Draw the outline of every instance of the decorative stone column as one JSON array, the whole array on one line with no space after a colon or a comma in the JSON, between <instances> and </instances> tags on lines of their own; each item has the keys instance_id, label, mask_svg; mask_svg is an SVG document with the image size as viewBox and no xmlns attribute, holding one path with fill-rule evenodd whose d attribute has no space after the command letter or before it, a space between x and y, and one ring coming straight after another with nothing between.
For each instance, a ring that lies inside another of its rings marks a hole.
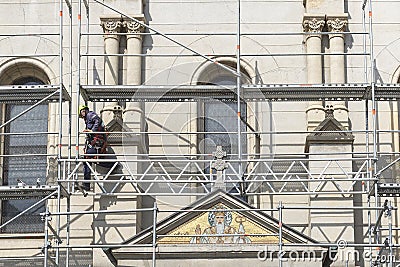
<instances>
[{"instance_id":1,"label":"decorative stone column","mask_svg":"<svg viewBox=\"0 0 400 267\"><path fill-rule=\"evenodd\" d=\"M116 34L121 32L122 21L120 16L116 17L106 16L108 17L100 17L102 27L104 32L104 54L119 54L119 44L120 36ZM104 63L104 85L118 85L119 69L119 56L105 56ZM108 102L105 106L102 112L103 121L104 121L106 125L113 119L114 115L113 111L114 107L118 106L118 102Z\"/></svg>"},{"instance_id":2,"label":"decorative stone column","mask_svg":"<svg viewBox=\"0 0 400 267\"><path fill-rule=\"evenodd\" d=\"M123 118L125 125L132 131L136 131L140 132L144 131L145 127L144 112L144 107L143 103L135 102L130 102L127 107L124 111ZM122 22L127 32L127 54L142 54L142 35L140 35L144 30L144 26L137 22L130 20L126 19ZM127 74L126 81L127 85L141 85L142 65L142 56L128 56L126 61L127 67ZM132 16L143 23L145 22L144 15L137 16Z\"/></svg>"},{"instance_id":3,"label":"decorative stone column","mask_svg":"<svg viewBox=\"0 0 400 267\"><path fill-rule=\"evenodd\" d=\"M344 41L344 34L341 34L345 31L348 21L348 14L343 14L341 15L327 16L328 31L334 33L329 35L330 53L335 54L342 54L345 52ZM345 83L345 59L344 55L330 55L330 83L336 83L341 84ZM346 128L348 128L348 110L344 101L335 101L333 102L327 102L328 105L333 105L335 118Z\"/></svg>"},{"instance_id":4,"label":"decorative stone column","mask_svg":"<svg viewBox=\"0 0 400 267\"><path fill-rule=\"evenodd\" d=\"M316 33L321 32L325 24L325 15L319 14L305 14L303 20L303 26L304 32L311 33L315 33L317 34L310 34L305 36L306 40L306 46L307 54L314 54L321 53L322 49L321 47L322 41L321 35ZM322 55L308 55L307 58L307 82L310 84L322 84ZM323 107L321 101L310 101L306 111L307 117L307 130L310 131L314 130L317 125L323 120L325 115Z\"/></svg>"},{"instance_id":5,"label":"decorative stone column","mask_svg":"<svg viewBox=\"0 0 400 267\"><path fill-rule=\"evenodd\" d=\"M124 131L131 133L134 138L130 138L128 148L125 141L124 142L125 151L129 154L145 154L148 150L146 139L146 135L142 133L146 130L145 124L146 125L144 113L145 108L144 103L136 102L128 102L126 107L123 113ZM127 54L142 54L142 36L140 33L144 32L145 28L143 25L135 21L125 18L123 22L123 25L127 33L126 37L127 39L126 48ZM142 56L126 56L126 85L142 85ZM141 212L137 214L136 229L138 232L146 228L152 224L152 213ZM137 196L137 208L153 208L155 199L152 196ZM132 172L143 173L148 166L146 162L132 162L129 165ZM132 17L145 24L144 14L132 16ZM130 159L137 160L142 160L146 158L143 156L134 156ZM146 191L147 185L145 185L141 188ZM139 132L143 134L135 134Z\"/></svg>"},{"instance_id":6,"label":"decorative stone column","mask_svg":"<svg viewBox=\"0 0 400 267\"><path fill-rule=\"evenodd\" d=\"M139 23L131 20L126 19L123 21L123 25L126 29L127 33L127 50L129 54L142 54L142 35L139 34L144 32L145 27ZM127 59L127 74L128 72L127 81L127 85L137 85L141 84L141 75L142 57L138 56L129 56ZM145 23L144 15L134 16L134 18L138 20L143 23Z\"/></svg>"}]
</instances>

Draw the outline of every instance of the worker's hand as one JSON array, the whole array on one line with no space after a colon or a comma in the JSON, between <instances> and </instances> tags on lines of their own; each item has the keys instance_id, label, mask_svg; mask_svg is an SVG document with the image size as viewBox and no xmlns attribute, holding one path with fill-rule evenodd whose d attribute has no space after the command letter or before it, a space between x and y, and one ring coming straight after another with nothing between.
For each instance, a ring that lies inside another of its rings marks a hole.
<instances>
[{"instance_id":1,"label":"worker's hand","mask_svg":"<svg viewBox=\"0 0 400 267\"><path fill-rule=\"evenodd\" d=\"M84 129L83 132L92 132L92 130L88 129Z\"/></svg>"}]
</instances>

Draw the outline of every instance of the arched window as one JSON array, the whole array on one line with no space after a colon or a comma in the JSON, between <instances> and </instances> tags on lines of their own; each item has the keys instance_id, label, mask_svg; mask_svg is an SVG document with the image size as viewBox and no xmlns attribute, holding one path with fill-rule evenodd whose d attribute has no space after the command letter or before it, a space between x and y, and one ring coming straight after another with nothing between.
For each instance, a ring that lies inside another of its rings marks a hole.
<instances>
[{"instance_id":1,"label":"arched window","mask_svg":"<svg viewBox=\"0 0 400 267\"><path fill-rule=\"evenodd\" d=\"M10 123L5 129L6 133L11 133L5 136L4 141L4 153L3 185L18 185L21 181L27 185L36 185L37 179L41 180L41 184L45 184L47 164L47 134L41 134L18 135L18 133L48 132L48 104L41 104ZM43 232L44 225L41 219L40 213L45 211L45 206L43 204L37 206L15 220L11 223L2 228L2 232L13 233L28 233ZM19 200L8 200L2 201L2 224L17 215L37 202L37 199L23 199ZM8 121L23 111L29 108L30 104L7 104L5 108L5 120ZM34 77L23 77L14 81L13 84L18 85L38 85L45 83L39 79Z\"/></svg>"},{"instance_id":2,"label":"arched window","mask_svg":"<svg viewBox=\"0 0 400 267\"><path fill-rule=\"evenodd\" d=\"M236 133L238 129L237 118L237 101L223 101L213 100L204 101L203 106L204 125L202 126L205 133L204 136L204 143L202 148L205 154L210 154L216 150L216 146L222 146L224 151L228 154L238 154L238 137ZM209 82L214 85L236 85L236 78L232 76L223 76L221 77L217 77ZM245 134L242 134L242 153L246 153L247 143L247 139ZM246 109L246 104L242 101L241 108L241 116L245 121L247 116ZM241 126L241 132L246 133L246 126L242 121Z\"/></svg>"},{"instance_id":3,"label":"arched window","mask_svg":"<svg viewBox=\"0 0 400 267\"><path fill-rule=\"evenodd\" d=\"M238 149L238 140L237 101L224 101L208 99L200 104L199 118L198 130L205 133L198 136L198 149L201 154L211 154L215 151L217 146L222 146L223 150L228 154L227 159L237 159ZM199 75L197 84L207 85L215 85L228 86L237 85L236 76L215 64L212 64L203 70ZM243 155L247 153L247 137L246 132L247 128L245 123L242 121L240 125L242 134L241 137L241 150ZM247 119L247 103L241 102L241 116L245 122ZM241 69L242 76L241 83L250 83L250 78L245 70ZM223 64L235 70L236 68L236 62L232 61L219 61ZM237 185L226 185L232 188L227 188L230 192L238 193ZM230 168L225 171L228 175L234 173ZM238 164L231 164L237 173ZM206 172L210 171L207 167Z\"/></svg>"}]
</instances>

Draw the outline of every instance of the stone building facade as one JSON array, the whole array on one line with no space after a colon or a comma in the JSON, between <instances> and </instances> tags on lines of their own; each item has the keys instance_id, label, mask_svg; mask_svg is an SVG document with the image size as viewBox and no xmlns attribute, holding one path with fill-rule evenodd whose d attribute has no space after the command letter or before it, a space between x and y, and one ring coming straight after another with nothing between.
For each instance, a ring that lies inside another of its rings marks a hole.
<instances>
[{"instance_id":1,"label":"stone building facade","mask_svg":"<svg viewBox=\"0 0 400 267\"><path fill-rule=\"evenodd\" d=\"M398 1L341 1L323 0L263 1L166 1L125 0L83 1L0 1L2 25L0 35L1 136L1 241L9 245L0 251L0 266L163 266L228 266L232 264L262 266L304 266L304 259L292 255L313 254L306 266L370 266L381 255L397 257L398 230L388 231L389 227L397 228L398 212L390 210L397 205L399 134L398 106L400 71L400 18L397 14L400 6ZM82 158L85 135L83 122L75 112L84 103L101 116L108 131L108 154L92 161L91 191L82 193L74 184L83 179L82 166L89 161ZM111 169L100 166L103 160L115 163ZM388 183L391 189L385 193L379 192Z\"/></svg>"}]
</instances>

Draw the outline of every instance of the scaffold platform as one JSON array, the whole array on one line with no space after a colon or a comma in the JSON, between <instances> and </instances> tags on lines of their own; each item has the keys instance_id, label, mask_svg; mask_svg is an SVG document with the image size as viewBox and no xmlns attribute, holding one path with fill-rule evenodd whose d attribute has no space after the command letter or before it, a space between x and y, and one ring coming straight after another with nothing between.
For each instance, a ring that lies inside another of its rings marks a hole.
<instances>
[{"instance_id":1,"label":"scaffold platform","mask_svg":"<svg viewBox=\"0 0 400 267\"><path fill-rule=\"evenodd\" d=\"M16 199L39 198L43 198L50 195L58 190L58 186L40 185L39 186L33 185L17 186L19 185L10 185L8 186L0 186L0 199L5 200ZM55 198L58 196L56 195L53 197Z\"/></svg>"},{"instance_id":2,"label":"scaffold platform","mask_svg":"<svg viewBox=\"0 0 400 267\"><path fill-rule=\"evenodd\" d=\"M82 85L80 90L85 101L100 102L110 101L165 102L182 102L216 100L229 101L234 101L237 99L235 86L195 85L139 85L135 86L127 85ZM359 101L372 99L371 84L262 84L252 84L250 85L243 85L241 89L241 98L247 102L278 101L292 101L335 100ZM380 84L375 86L375 99L384 101L400 99L400 86L396 84Z\"/></svg>"},{"instance_id":3,"label":"scaffold platform","mask_svg":"<svg viewBox=\"0 0 400 267\"><path fill-rule=\"evenodd\" d=\"M60 85L4 85L0 87L0 103L10 104L11 103L35 103L48 97L47 102L56 102L60 100L59 92ZM62 92L62 101L69 101L72 99L63 85Z\"/></svg>"},{"instance_id":4,"label":"scaffold platform","mask_svg":"<svg viewBox=\"0 0 400 267\"><path fill-rule=\"evenodd\" d=\"M400 184L398 183L378 183L378 188L377 192L379 196L400 196Z\"/></svg>"}]
</instances>

